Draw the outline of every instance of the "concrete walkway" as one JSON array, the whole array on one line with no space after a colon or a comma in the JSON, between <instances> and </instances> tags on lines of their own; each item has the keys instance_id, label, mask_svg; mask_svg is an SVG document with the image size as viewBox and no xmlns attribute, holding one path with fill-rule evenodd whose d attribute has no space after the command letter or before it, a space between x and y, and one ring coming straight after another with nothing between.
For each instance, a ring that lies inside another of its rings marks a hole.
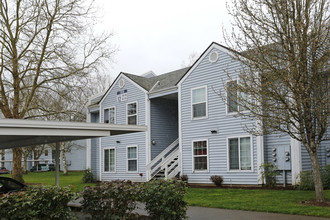
<instances>
[{"instance_id":1,"label":"concrete walkway","mask_svg":"<svg viewBox=\"0 0 330 220\"><path fill-rule=\"evenodd\" d=\"M296 215L282 214L261 212L245 211L237 210L233 210L214 208L197 207L193 206L188 206L187 215L189 220L249 220L329 220L330 218L325 218L308 216ZM134 212L143 215L148 215L145 209L145 205L142 203L138 203L136 208ZM68 204L70 207L77 208L81 207L80 201L81 203L82 197L77 200L73 201ZM79 220L91 219L89 215L77 212L76 214Z\"/></svg>"},{"instance_id":2,"label":"concrete walkway","mask_svg":"<svg viewBox=\"0 0 330 220\"><path fill-rule=\"evenodd\" d=\"M189 206L187 211L188 219L191 220L218 220L216 219L223 220L325 220L330 218L325 218L306 216L296 215L280 214L274 213L256 212L250 211L232 210L213 208L195 207Z\"/></svg>"}]
</instances>

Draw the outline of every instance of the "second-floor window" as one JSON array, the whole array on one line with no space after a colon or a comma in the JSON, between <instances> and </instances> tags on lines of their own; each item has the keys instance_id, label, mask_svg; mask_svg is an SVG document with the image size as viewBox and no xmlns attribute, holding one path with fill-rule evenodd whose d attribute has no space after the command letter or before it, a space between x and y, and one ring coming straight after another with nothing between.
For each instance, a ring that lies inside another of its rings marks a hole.
<instances>
[{"instance_id":1,"label":"second-floor window","mask_svg":"<svg viewBox=\"0 0 330 220\"><path fill-rule=\"evenodd\" d=\"M104 109L104 123L115 124L115 107L110 107L112 108Z\"/></svg>"},{"instance_id":2,"label":"second-floor window","mask_svg":"<svg viewBox=\"0 0 330 220\"><path fill-rule=\"evenodd\" d=\"M243 111L245 110L242 105L242 100L247 100L247 95L243 93L238 91L237 87L239 82L236 80L232 80L234 81L227 82L227 113L234 113L239 111Z\"/></svg>"},{"instance_id":3,"label":"second-floor window","mask_svg":"<svg viewBox=\"0 0 330 220\"><path fill-rule=\"evenodd\" d=\"M137 125L137 103L135 102L133 103L131 103L127 104L127 124L132 125Z\"/></svg>"},{"instance_id":4,"label":"second-floor window","mask_svg":"<svg viewBox=\"0 0 330 220\"><path fill-rule=\"evenodd\" d=\"M206 91L206 87L201 87L193 89L192 90L192 118L195 119L207 117L207 102Z\"/></svg>"}]
</instances>

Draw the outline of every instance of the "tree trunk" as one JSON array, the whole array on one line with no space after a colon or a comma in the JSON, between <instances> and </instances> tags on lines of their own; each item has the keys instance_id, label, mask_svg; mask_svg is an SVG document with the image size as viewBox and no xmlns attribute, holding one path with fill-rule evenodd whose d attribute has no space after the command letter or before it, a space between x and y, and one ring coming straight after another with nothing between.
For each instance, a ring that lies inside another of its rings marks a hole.
<instances>
[{"instance_id":1,"label":"tree trunk","mask_svg":"<svg viewBox=\"0 0 330 220\"><path fill-rule=\"evenodd\" d=\"M26 174L27 174L27 159L28 155L24 155L24 162L23 173Z\"/></svg>"},{"instance_id":2,"label":"tree trunk","mask_svg":"<svg viewBox=\"0 0 330 220\"><path fill-rule=\"evenodd\" d=\"M22 170L22 148L13 148L13 163L12 178L20 182L24 183L23 175Z\"/></svg>"},{"instance_id":3,"label":"tree trunk","mask_svg":"<svg viewBox=\"0 0 330 220\"><path fill-rule=\"evenodd\" d=\"M323 184L322 182L320 168L317 155L317 150L314 154L314 152L311 152L309 153L311 161L312 171L315 188L316 200L317 202L321 202L325 201L323 188Z\"/></svg>"},{"instance_id":4,"label":"tree trunk","mask_svg":"<svg viewBox=\"0 0 330 220\"><path fill-rule=\"evenodd\" d=\"M65 143L62 143L61 147L62 157L63 171L63 175L68 175L67 163L66 158Z\"/></svg>"},{"instance_id":5,"label":"tree trunk","mask_svg":"<svg viewBox=\"0 0 330 220\"><path fill-rule=\"evenodd\" d=\"M5 151L6 150L2 149L0 155L1 153L1 159L2 163L1 161L1 167L4 167L5 166L5 162L3 162L5 159Z\"/></svg>"}]
</instances>

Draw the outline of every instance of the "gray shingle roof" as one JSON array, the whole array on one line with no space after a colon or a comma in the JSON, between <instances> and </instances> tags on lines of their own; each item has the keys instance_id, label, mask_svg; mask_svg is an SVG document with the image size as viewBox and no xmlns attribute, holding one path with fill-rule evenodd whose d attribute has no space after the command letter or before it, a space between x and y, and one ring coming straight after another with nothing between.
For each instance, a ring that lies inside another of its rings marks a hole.
<instances>
[{"instance_id":1,"label":"gray shingle roof","mask_svg":"<svg viewBox=\"0 0 330 220\"><path fill-rule=\"evenodd\" d=\"M147 91L149 91L152 89L153 93L158 91L176 86L176 85L185 74L190 68L190 67L180 69L160 75L152 77L148 76L148 77L139 76L127 73L121 73L139 85ZM107 92L105 92L105 93L97 97L93 98L90 102L92 104L88 105L91 106L99 103L104 96Z\"/></svg>"},{"instance_id":2,"label":"gray shingle roof","mask_svg":"<svg viewBox=\"0 0 330 220\"><path fill-rule=\"evenodd\" d=\"M123 74L129 78L148 91L149 91L153 88L152 92L168 88L175 86L178 82L189 69L191 67L187 67L182 69L181 69L170 72L157 76L152 77L150 78L146 78L141 76L137 76L132 74L125 73ZM158 83L157 84L157 85L154 84Z\"/></svg>"}]
</instances>

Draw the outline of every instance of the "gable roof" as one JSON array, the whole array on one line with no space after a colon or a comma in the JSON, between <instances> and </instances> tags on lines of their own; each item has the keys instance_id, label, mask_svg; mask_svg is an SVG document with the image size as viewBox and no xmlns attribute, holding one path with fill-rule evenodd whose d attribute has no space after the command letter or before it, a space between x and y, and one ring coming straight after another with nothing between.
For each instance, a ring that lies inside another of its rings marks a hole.
<instances>
[{"instance_id":1,"label":"gable roof","mask_svg":"<svg viewBox=\"0 0 330 220\"><path fill-rule=\"evenodd\" d=\"M101 101L111 88L115 82L116 82L120 75L124 75L145 90L149 92L152 90L154 92L168 88L174 87L179 81L187 72L190 68L191 67L187 67L185 68L184 68L173 71L163 74L156 76L150 77L150 75L148 75L148 77L133 75L135 74L125 73L121 72L106 92L97 97L91 99L89 107L95 105L99 104Z\"/></svg>"}]
</instances>

